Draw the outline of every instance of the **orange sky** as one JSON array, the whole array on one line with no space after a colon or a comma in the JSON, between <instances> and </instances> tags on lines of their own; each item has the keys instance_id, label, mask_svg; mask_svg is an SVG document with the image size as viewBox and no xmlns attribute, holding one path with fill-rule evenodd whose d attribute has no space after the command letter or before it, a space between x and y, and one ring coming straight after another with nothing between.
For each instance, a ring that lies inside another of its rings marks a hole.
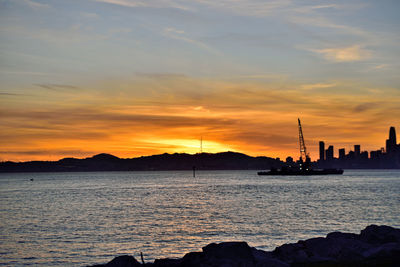
<instances>
[{"instance_id":1,"label":"orange sky","mask_svg":"<svg viewBox=\"0 0 400 267\"><path fill-rule=\"evenodd\" d=\"M317 148L319 139L338 148L345 147L347 151L355 144L360 144L363 150L378 149L383 146L387 137L389 126L397 126L400 118L400 92L389 88L382 90L364 85L335 81L325 84L297 84L288 80L271 82L256 80L221 80L191 77L180 75L145 75L139 74L130 79L109 80L64 89L57 85L49 85L45 88L37 86L36 92L29 96L3 95L1 109L1 159L17 161L34 160L56 160L63 157L84 157L103 152L126 158L155 154L180 152L195 153L200 152L200 138L203 137L203 152L239 151L254 156L261 155L284 158L288 156L298 157L298 139L297 118L301 117L306 144L313 160L318 159Z\"/></svg>"},{"instance_id":2,"label":"orange sky","mask_svg":"<svg viewBox=\"0 0 400 267\"><path fill-rule=\"evenodd\" d=\"M0 161L57 160L64 157L88 157L98 153L109 153L125 158L169 152L199 153L201 136L204 152L239 151L253 156L262 155L282 158L299 156L297 118L301 118L307 147L313 160L317 159L318 141L323 140L337 149L343 147L348 151L359 143L362 150L375 150L384 147L390 125L400 130L400 26L398 13L400 0L384 4L370 0L338 1L329 4L323 0L295 1L221 0L217 1L181 0L81 0L67 5L65 1L35 0L2 0L0 4Z\"/></svg>"}]
</instances>

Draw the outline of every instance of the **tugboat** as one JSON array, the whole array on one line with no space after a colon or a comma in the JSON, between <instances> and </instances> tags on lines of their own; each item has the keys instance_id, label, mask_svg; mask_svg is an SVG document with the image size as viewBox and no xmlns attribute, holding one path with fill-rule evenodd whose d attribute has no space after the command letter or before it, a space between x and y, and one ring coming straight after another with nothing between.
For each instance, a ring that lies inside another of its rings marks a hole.
<instances>
[{"instance_id":1,"label":"tugboat","mask_svg":"<svg viewBox=\"0 0 400 267\"><path fill-rule=\"evenodd\" d=\"M258 175L324 175L335 174L339 175L343 174L344 171L341 169L302 169L300 166L299 168L287 167L286 166L279 169L273 168L272 167L270 171L262 171L258 172Z\"/></svg>"},{"instance_id":2,"label":"tugboat","mask_svg":"<svg viewBox=\"0 0 400 267\"><path fill-rule=\"evenodd\" d=\"M269 171L261 171L256 174L261 175L321 175L336 174L340 175L344 173L342 169L311 169L311 160L308 153L306 152L306 148L303 135L300 119L298 118L299 135L300 151L300 162L298 167L285 166L280 169L273 168Z\"/></svg>"}]
</instances>

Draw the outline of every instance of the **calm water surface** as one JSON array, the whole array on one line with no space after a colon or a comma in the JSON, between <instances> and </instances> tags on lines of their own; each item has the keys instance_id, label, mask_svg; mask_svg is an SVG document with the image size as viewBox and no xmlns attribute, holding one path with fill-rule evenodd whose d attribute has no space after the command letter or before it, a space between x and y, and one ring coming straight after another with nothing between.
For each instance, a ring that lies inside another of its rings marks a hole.
<instances>
[{"instance_id":1,"label":"calm water surface","mask_svg":"<svg viewBox=\"0 0 400 267\"><path fill-rule=\"evenodd\" d=\"M18 265L77 266L106 262L118 255L129 254L137 257L142 251L146 260L163 257L180 257L191 251L197 251L208 243L234 240L247 241L249 245L268 250L282 244L316 236L322 236L332 231L358 232L369 224L383 224L400 227L400 171L359 171L346 171L343 176L281 177L257 176L255 171L198 171L195 179L190 172L102 172L80 173L34 173L0 174L0 265Z\"/></svg>"}]
</instances>

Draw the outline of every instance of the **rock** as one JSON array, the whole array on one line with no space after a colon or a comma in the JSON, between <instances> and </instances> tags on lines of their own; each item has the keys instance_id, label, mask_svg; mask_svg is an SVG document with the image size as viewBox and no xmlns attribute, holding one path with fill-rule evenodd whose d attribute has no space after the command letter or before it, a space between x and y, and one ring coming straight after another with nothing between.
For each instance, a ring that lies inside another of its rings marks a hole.
<instances>
[{"instance_id":1,"label":"rock","mask_svg":"<svg viewBox=\"0 0 400 267\"><path fill-rule=\"evenodd\" d=\"M274 252L273 250L273 255L279 259L285 262L289 263L298 262L302 262L307 260L309 256L307 254L305 250L304 244L301 240L297 243L293 244L285 244L279 247L275 248Z\"/></svg>"},{"instance_id":2,"label":"rock","mask_svg":"<svg viewBox=\"0 0 400 267\"><path fill-rule=\"evenodd\" d=\"M352 233L333 232L331 233L329 233L326 238L331 239L358 239L359 237L359 235Z\"/></svg>"},{"instance_id":3,"label":"rock","mask_svg":"<svg viewBox=\"0 0 400 267\"><path fill-rule=\"evenodd\" d=\"M400 243L400 229L396 229L392 227L388 226L383 226L371 225L362 230L360 234L360 239L365 242L372 244L382 244L386 243L395 242Z\"/></svg>"},{"instance_id":4,"label":"rock","mask_svg":"<svg viewBox=\"0 0 400 267\"><path fill-rule=\"evenodd\" d=\"M363 253L364 258L367 259L372 260L372 259L376 260L380 260L389 259L394 262L400 263L400 247L399 243L388 243L378 247L374 247L368 250Z\"/></svg>"},{"instance_id":5,"label":"rock","mask_svg":"<svg viewBox=\"0 0 400 267\"><path fill-rule=\"evenodd\" d=\"M252 253L255 260L256 264L257 267L288 267L291 266L287 263L277 259L278 258L275 258L271 252L268 252L252 248Z\"/></svg>"},{"instance_id":6,"label":"rock","mask_svg":"<svg viewBox=\"0 0 400 267\"><path fill-rule=\"evenodd\" d=\"M115 258L104 266L108 267L139 267L143 264L141 264L132 256L124 255Z\"/></svg>"},{"instance_id":7,"label":"rock","mask_svg":"<svg viewBox=\"0 0 400 267\"><path fill-rule=\"evenodd\" d=\"M191 253L187 253L182 259L182 262L177 266L207 266L207 260L205 256L202 252L189 252Z\"/></svg>"},{"instance_id":8,"label":"rock","mask_svg":"<svg viewBox=\"0 0 400 267\"><path fill-rule=\"evenodd\" d=\"M138 267L142 266L133 256L123 255L124 256L119 256L114 258L113 260L106 264L101 264L90 266L93 267Z\"/></svg>"},{"instance_id":9,"label":"rock","mask_svg":"<svg viewBox=\"0 0 400 267\"><path fill-rule=\"evenodd\" d=\"M183 259L181 266L255 266L255 260L251 249L246 242L226 242L218 244L213 243L208 245L201 250L204 252L198 252L186 254Z\"/></svg>"},{"instance_id":10,"label":"rock","mask_svg":"<svg viewBox=\"0 0 400 267\"><path fill-rule=\"evenodd\" d=\"M351 264L357 262L362 262L366 261L392 258L395 262L400 263L397 256L400 248L399 237L400 230L390 227L372 225L361 231L360 235L348 233L335 232L328 234L326 238L314 238L304 241L300 241L294 244L286 244L276 248L273 253L278 259L291 264L320 263L329 264Z\"/></svg>"},{"instance_id":11,"label":"rock","mask_svg":"<svg viewBox=\"0 0 400 267\"><path fill-rule=\"evenodd\" d=\"M246 242L226 242L218 244L213 243L208 245L202 249L205 256L209 258L220 259L228 258L233 260L240 261L254 261L254 258L251 249Z\"/></svg>"},{"instance_id":12,"label":"rock","mask_svg":"<svg viewBox=\"0 0 400 267\"><path fill-rule=\"evenodd\" d=\"M396 229L392 227L371 225L362 230L360 234L356 234L336 232L330 233L324 239L323 237L313 238L295 243L282 245L271 252L264 251L249 247L247 243L243 242L226 242L217 244L213 243L203 247L202 252L193 252L187 253L182 259L158 259L151 263L147 263L146 266L163 267L184 267L195 266L202 267L211 266L220 267L224 266L235 267L267 267L310 266L308 267L326 266L345 267L358 266L368 267L379 266L386 266L391 267L400 266L400 229ZM121 256L104 265L96 265L94 266L121 267L143 266L131 256Z\"/></svg>"},{"instance_id":13,"label":"rock","mask_svg":"<svg viewBox=\"0 0 400 267\"><path fill-rule=\"evenodd\" d=\"M156 259L154 262L154 267L162 266L163 267L171 267L178 266L182 263L182 259L170 259L166 258L164 259Z\"/></svg>"}]
</instances>

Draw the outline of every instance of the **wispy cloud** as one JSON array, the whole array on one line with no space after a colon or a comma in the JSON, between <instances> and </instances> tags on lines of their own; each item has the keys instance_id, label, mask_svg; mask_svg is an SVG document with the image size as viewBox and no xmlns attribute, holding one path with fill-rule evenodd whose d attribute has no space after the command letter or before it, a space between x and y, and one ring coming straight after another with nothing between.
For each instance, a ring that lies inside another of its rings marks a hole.
<instances>
[{"instance_id":1,"label":"wispy cloud","mask_svg":"<svg viewBox=\"0 0 400 267\"><path fill-rule=\"evenodd\" d=\"M380 70L384 69L389 68L389 64L378 64L380 65L376 65L371 68L375 70Z\"/></svg>"},{"instance_id":2,"label":"wispy cloud","mask_svg":"<svg viewBox=\"0 0 400 267\"><path fill-rule=\"evenodd\" d=\"M7 96L19 96L24 94L9 93L7 92L0 92L0 95Z\"/></svg>"},{"instance_id":3,"label":"wispy cloud","mask_svg":"<svg viewBox=\"0 0 400 267\"><path fill-rule=\"evenodd\" d=\"M106 3L116 5L135 8L137 7L156 8L172 8L186 10L190 9L185 5L181 4L177 1L169 0L94 0L94 1Z\"/></svg>"},{"instance_id":4,"label":"wispy cloud","mask_svg":"<svg viewBox=\"0 0 400 267\"><path fill-rule=\"evenodd\" d=\"M15 75L26 75L41 76L45 76L54 75L51 73L40 72L24 71L14 71L0 70L0 74Z\"/></svg>"},{"instance_id":5,"label":"wispy cloud","mask_svg":"<svg viewBox=\"0 0 400 267\"><path fill-rule=\"evenodd\" d=\"M363 48L359 45L353 45L353 46L337 48L315 49L311 50L311 51L316 53L322 55L326 60L334 62L346 62L359 61L364 60L370 58L372 54L371 51L367 50Z\"/></svg>"},{"instance_id":6,"label":"wispy cloud","mask_svg":"<svg viewBox=\"0 0 400 267\"><path fill-rule=\"evenodd\" d=\"M77 87L72 85L58 84L34 84L34 85L42 88L56 91L63 90L75 90L79 88Z\"/></svg>"},{"instance_id":7,"label":"wispy cloud","mask_svg":"<svg viewBox=\"0 0 400 267\"><path fill-rule=\"evenodd\" d=\"M47 28L31 29L28 27L17 25L0 26L0 32L3 32L7 34L11 34L19 36L24 36L25 38L29 38L42 40L51 43L61 44L70 43L80 43L92 40L96 40L98 41L103 40L109 38L109 36L104 34L95 33L90 29L84 27L80 24L74 24L67 27L62 31L49 27Z\"/></svg>"},{"instance_id":8,"label":"wispy cloud","mask_svg":"<svg viewBox=\"0 0 400 267\"><path fill-rule=\"evenodd\" d=\"M292 0L282 0L260 1L236 0L237 1L223 0L218 1L208 0L196 0L197 3L208 6L208 7L218 9L226 12L230 12L235 14L249 16L263 16L270 15L279 10L290 7L292 4Z\"/></svg>"},{"instance_id":9,"label":"wispy cloud","mask_svg":"<svg viewBox=\"0 0 400 267\"><path fill-rule=\"evenodd\" d=\"M280 0L260 1L238 0L233 1L227 0L214 1L210 0L197 0L189 1L167 0L94 0L94 1L135 8L135 7L158 8L172 8L190 11L195 11L200 7L210 8L224 12L227 12L247 16L263 16L272 14L274 11L291 6L292 2L291 0Z\"/></svg>"},{"instance_id":10,"label":"wispy cloud","mask_svg":"<svg viewBox=\"0 0 400 267\"><path fill-rule=\"evenodd\" d=\"M140 155L166 152L185 151L201 133L206 133L206 138L220 149L227 147L254 155L271 155L283 157L292 154L296 147L296 117L301 116L305 121L307 137L311 151L316 150L314 139L325 138L338 143L348 140L348 135L366 136L365 127L381 127L400 115L398 104L400 97L399 92L388 90L370 92L366 89L356 94L353 89L346 94L337 94L332 90L322 90L309 94L291 88L310 90L338 87L346 89L347 84L342 81L313 83L300 85L289 81L272 84L259 80L231 81L200 79L182 75L149 73L135 76L133 80L121 82L124 88L115 83L102 83L105 88L113 88L111 95L98 88L91 93L63 96L64 106L54 105L49 100L45 106L41 103L0 109L2 130L0 136L3 148L14 151L41 149L49 147L55 150L84 147L93 152L112 152L119 156L132 156L132 150ZM376 141L369 141L372 145L379 146L380 139ZM176 140L178 135L180 141L171 145L169 140ZM69 98L82 100L83 102L69 101ZM142 88L151 88L148 93L144 93ZM346 120L336 120L343 116ZM56 90L61 85L55 85Z\"/></svg>"},{"instance_id":11,"label":"wispy cloud","mask_svg":"<svg viewBox=\"0 0 400 267\"><path fill-rule=\"evenodd\" d=\"M81 12L81 16L88 19L96 19L100 18L99 14L92 12Z\"/></svg>"},{"instance_id":12,"label":"wispy cloud","mask_svg":"<svg viewBox=\"0 0 400 267\"><path fill-rule=\"evenodd\" d=\"M248 0L100 0L78 1L76 6L64 5L62 1L31 0L5 0L8 9L1 13L0 34L2 42L0 77L5 80L0 93L1 104L0 139L2 150L19 151L31 151L50 148L58 150L84 147L93 152L114 147L118 156L134 152L141 154L171 151L180 147L179 143L171 145L166 140L195 139L194 135L204 131L209 135L207 139L248 153L282 156L290 154L290 147L296 147L296 116L304 118L308 139L327 138L340 142L351 139L350 135L366 136L365 127L370 127L372 132L381 127L397 123L400 116L397 67L398 57L398 38L395 15L378 13L398 6L394 3L384 7L376 3L368 2L365 8L355 9L366 1L358 0L351 2L275 0L270 1ZM384 138L378 138L369 143L378 147ZM13 93L35 93L29 97L18 97ZM372 14L380 19L379 24L367 19ZM51 4L47 10L41 3ZM362 64L342 64L363 61Z\"/></svg>"},{"instance_id":13,"label":"wispy cloud","mask_svg":"<svg viewBox=\"0 0 400 267\"><path fill-rule=\"evenodd\" d=\"M335 11L348 11L359 10L366 7L369 4L367 4L360 2L352 1L354 2L346 1L348 2L339 3L337 0L336 3L324 3L325 1L319 5L319 1L313 1L311 5L298 5L292 9L297 13L314 13L317 11L326 11L326 10L330 11L334 10Z\"/></svg>"},{"instance_id":14,"label":"wispy cloud","mask_svg":"<svg viewBox=\"0 0 400 267\"><path fill-rule=\"evenodd\" d=\"M355 112L359 113L368 111L373 110L375 110L380 106L385 104L383 102L373 101L375 102L370 102L358 104L354 107L354 112Z\"/></svg>"},{"instance_id":15,"label":"wispy cloud","mask_svg":"<svg viewBox=\"0 0 400 267\"><path fill-rule=\"evenodd\" d=\"M305 25L310 27L314 27L327 28L336 29L348 34L369 38L373 38L373 36L368 32L362 29L352 26L337 23L323 16L318 14L311 16L312 15L304 16L299 16L295 14L291 14L293 15L287 17L288 20L296 24Z\"/></svg>"},{"instance_id":16,"label":"wispy cloud","mask_svg":"<svg viewBox=\"0 0 400 267\"><path fill-rule=\"evenodd\" d=\"M166 28L164 29L164 33L169 34L184 34L185 32L186 31L176 29L171 27Z\"/></svg>"},{"instance_id":17,"label":"wispy cloud","mask_svg":"<svg viewBox=\"0 0 400 267\"><path fill-rule=\"evenodd\" d=\"M324 5L309 5L298 7L297 6L294 10L297 12L302 13L309 13L313 12L317 10L324 9L338 9L343 7L337 4L326 4Z\"/></svg>"},{"instance_id":18,"label":"wispy cloud","mask_svg":"<svg viewBox=\"0 0 400 267\"><path fill-rule=\"evenodd\" d=\"M185 31L176 29L172 27L168 27L164 29L163 34L163 35L167 37L185 42L191 44L208 51L214 54L222 54L217 50L215 49L203 42L188 37Z\"/></svg>"},{"instance_id":19,"label":"wispy cloud","mask_svg":"<svg viewBox=\"0 0 400 267\"><path fill-rule=\"evenodd\" d=\"M44 149L40 149L36 150L28 150L8 151L0 151L0 154L7 155L7 156L14 155L12 156L19 155L23 155L38 156L36 155L50 157L48 156L52 155L60 156L65 155L75 156L92 155L96 153L92 151L80 150L66 149L62 150L54 149L42 150Z\"/></svg>"},{"instance_id":20,"label":"wispy cloud","mask_svg":"<svg viewBox=\"0 0 400 267\"><path fill-rule=\"evenodd\" d=\"M32 0L18 0L20 1L32 8L37 9L48 8L51 7L47 4L40 3Z\"/></svg>"},{"instance_id":21,"label":"wispy cloud","mask_svg":"<svg viewBox=\"0 0 400 267\"><path fill-rule=\"evenodd\" d=\"M330 88L336 86L336 83L315 83L313 84L302 84L300 88L304 90L308 90L321 89Z\"/></svg>"}]
</instances>

